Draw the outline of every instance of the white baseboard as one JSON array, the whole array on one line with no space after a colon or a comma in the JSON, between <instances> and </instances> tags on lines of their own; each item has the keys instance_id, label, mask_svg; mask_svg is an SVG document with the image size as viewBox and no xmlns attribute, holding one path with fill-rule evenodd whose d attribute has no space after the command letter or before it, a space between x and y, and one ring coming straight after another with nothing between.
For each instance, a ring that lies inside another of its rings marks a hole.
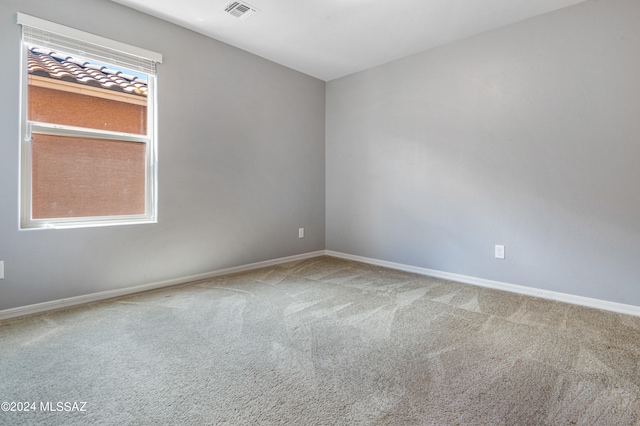
<instances>
[{"instance_id":1,"label":"white baseboard","mask_svg":"<svg viewBox=\"0 0 640 426\"><path fill-rule=\"evenodd\" d=\"M96 293L8 309L0 311L0 320L14 318L104 300L187 283L280 264L292 261L301 260L325 255L404 271L483 287L495 289L588 307L629 315L640 316L640 307L552 291L484 279L408 265L327 250L313 252L233 267L144 285Z\"/></svg>"},{"instance_id":2,"label":"white baseboard","mask_svg":"<svg viewBox=\"0 0 640 426\"><path fill-rule=\"evenodd\" d=\"M326 255L404 271L478 286L495 289L562 302L614 312L624 314L636 316L640 316L640 307L580 296L512 284L446 272L380 260L333 251L325 250Z\"/></svg>"},{"instance_id":3,"label":"white baseboard","mask_svg":"<svg viewBox=\"0 0 640 426\"><path fill-rule=\"evenodd\" d=\"M0 320L8 319L23 316L94 302L100 301L133 294L187 283L251 270L275 265L292 261L301 260L324 255L326 251L319 251L259 262L184 277L153 283L132 287L95 293L14 308L3 310L0 311Z\"/></svg>"}]
</instances>

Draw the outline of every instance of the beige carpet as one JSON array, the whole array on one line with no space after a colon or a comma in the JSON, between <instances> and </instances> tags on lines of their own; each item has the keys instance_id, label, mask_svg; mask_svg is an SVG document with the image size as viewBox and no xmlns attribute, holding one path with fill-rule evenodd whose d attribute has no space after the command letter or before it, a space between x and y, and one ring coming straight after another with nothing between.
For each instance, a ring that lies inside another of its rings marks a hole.
<instances>
[{"instance_id":1,"label":"beige carpet","mask_svg":"<svg viewBox=\"0 0 640 426\"><path fill-rule=\"evenodd\" d=\"M35 412L0 412L0 424L14 425L161 424L416 425L482 424L489 425L623 425L640 423L640 318L627 316L444 281L328 257L320 257L193 284L0 323L0 401L36 402ZM63 411L75 402L85 402L84 411Z\"/></svg>"}]
</instances>

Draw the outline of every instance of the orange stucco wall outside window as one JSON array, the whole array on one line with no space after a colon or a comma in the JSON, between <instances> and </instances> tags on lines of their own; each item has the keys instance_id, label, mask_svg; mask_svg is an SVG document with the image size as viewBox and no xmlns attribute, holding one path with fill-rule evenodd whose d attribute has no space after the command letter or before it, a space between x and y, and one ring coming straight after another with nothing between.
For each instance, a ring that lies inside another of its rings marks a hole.
<instances>
[{"instance_id":1,"label":"orange stucco wall outside window","mask_svg":"<svg viewBox=\"0 0 640 426\"><path fill-rule=\"evenodd\" d=\"M143 143L48 135L33 133L32 145L32 218L37 219L145 214L146 147ZM34 121L135 134L146 134L147 126L146 97L136 103L30 85L28 96L28 113L30 121Z\"/></svg>"}]
</instances>

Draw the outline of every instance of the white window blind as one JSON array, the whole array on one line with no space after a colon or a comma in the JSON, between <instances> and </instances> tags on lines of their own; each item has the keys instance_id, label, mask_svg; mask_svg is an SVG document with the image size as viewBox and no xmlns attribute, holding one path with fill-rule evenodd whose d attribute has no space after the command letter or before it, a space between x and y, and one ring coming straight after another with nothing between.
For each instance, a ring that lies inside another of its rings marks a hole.
<instances>
[{"instance_id":1,"label":"white window blind","mask_svg":"<svg viewBox=\"0 0 640 426\"><path fill-rule=\"evenodd\" d=\"M139 71L152 74L156 74L156 63L162 63L162 55L158 53L126 44L47 21L28 15L17 13L17 23L23 26L23 39L25 43L45 47L52 50L102 63L107 63L135 71Z\"/></svg>"}]
</instances>

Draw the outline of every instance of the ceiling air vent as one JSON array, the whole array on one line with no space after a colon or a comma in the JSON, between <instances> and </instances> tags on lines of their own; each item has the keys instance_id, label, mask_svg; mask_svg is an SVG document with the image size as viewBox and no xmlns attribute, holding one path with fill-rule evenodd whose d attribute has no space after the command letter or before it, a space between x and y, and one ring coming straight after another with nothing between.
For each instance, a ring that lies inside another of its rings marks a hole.
<instances>
[{"instance_id":1,"label":"ceiling air vent","mask_svg":"<svg viewBox=\"0 0 640 426\"><path fill-rule=\"evenodd\" d=\"M243 20L246 19L258 11L257 9L245 3L233 1L226 7L225 11L235 17Z\"/></svg>"}]
</instances>

